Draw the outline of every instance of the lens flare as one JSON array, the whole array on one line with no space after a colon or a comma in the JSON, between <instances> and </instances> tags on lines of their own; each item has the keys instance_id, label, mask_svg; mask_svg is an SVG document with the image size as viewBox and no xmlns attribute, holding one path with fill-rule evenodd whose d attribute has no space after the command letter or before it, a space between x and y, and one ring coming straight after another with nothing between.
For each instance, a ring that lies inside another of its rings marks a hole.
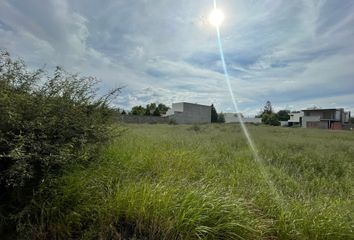
<instances>
[{"instance_id":1,"label":"lens flare","mask_svg":"<svg viewBox=\"0 0 354 240\"><path fill-rule=\"evenodd\" d=\"M210 24L214 26L215 27L219 27L223 22L225 18L225 17L222 11L218 9L214 8L209 16L209 20Z\"/></svg>"},{"instance_id":2,"label":"lens flare","mask_svg":"<svg viewBox=\"0 0 354 240\"><path fill-rule=\"evenodd\" d=\"M264 160L259 156L258 150L251 137L242 119L237 103L236 98L232 90L230 79L226 65L224 55L220 32L219 25L215 25L213 24L216 28L218 45L219 47L220 56L225 77L228 88L232 101L232 102L243 132L247 140L249 146L252 152L254 158L258 165L263 178L264 178L268 185L272 194L275 198L279 205L284 209L285 206L283 200L280 196L279 193L265 168ZM216 0L214 0L214 10L216 10Z\"/></svg>"}]
</instances>

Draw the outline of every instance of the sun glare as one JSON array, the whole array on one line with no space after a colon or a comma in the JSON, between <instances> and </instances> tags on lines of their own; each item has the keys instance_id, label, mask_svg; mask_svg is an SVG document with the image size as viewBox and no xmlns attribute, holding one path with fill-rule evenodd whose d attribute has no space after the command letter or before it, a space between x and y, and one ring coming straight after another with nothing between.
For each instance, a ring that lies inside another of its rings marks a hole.
<instances>
[{"instance_id":1,"label":"sun glare","mask_svg":"<svg viewBox=\"0 0 354 240\"><path fill-rule=\"evenodd\" d=\"M209 20L210 24L214 26L215 27L219 27L222 23L223 22L225 17L222 11L216 8L210 13L209 18Z\"/></svg>"}]
</instances>

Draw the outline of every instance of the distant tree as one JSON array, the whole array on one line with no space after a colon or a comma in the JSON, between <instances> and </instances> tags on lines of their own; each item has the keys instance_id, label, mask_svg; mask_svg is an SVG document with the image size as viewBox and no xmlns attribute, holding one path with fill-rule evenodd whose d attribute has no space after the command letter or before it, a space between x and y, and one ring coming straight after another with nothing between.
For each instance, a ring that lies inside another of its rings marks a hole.
<instances>
[{"instance_id":1,"label":"distant tree","mask_svg":"<svg viewBox=\"0 0 354 240\"><path fill-rule=\"evenodd\" d=\"M218 115L216 110L213 104L211 106L211 122L218 122Z\"/></svg>"},{"instance_id":2,"label":"distant tree","mask_svg":"<svg viewBox=\"0 0 354 240\"><path fill-rule=\"evenodd\" d=\"M262 111L261 109L259 113L254 116L257 118L262 118L263 113L263 109Z\"/></svg>"},{"instance_id":3,"label":"distant tree","mask_svg":"<svg viewBox=\"0 0 354 240\"><path fill-rule=\"evenodd\" d=\"M122 115L126 115L127 114L124 109L121 113Z\"/></svg>"},{"instance_id":4,"label":"distant tree","mask_svg":"<svg viewBox=\"0 0 354 240\"><path fill-rule=\"evenodd\" d=\"M273 112L273 108L271 102L268 100L266 103L266 104L263 109L263 113L262 111L257 117L261 117L262 119L262 123L269 125L275 126L279 126L280 124L278 117L278 115ZM284 114L283 112L280 114Z\"/></svg>"},{"instance_id":5,"label":"distant tree","mask_svg":"<svg viewBox=\"0 0 354 240\"><path fill-rule=\"evenodd\" d=\"M269 125L275 126L279 126L280 124L280 123L276 114L272 113L268 114L269 113L264 113L262 116L262 123Z\"/></svg>"},{"instance_id":6,"label":"distant tree","mask_svg":"<svg viewBox=\"0 0 354 240\"><path fill-rule=\"evenodd\" d=\"M145 111L144 115L149 116L151 115L150 105L146 105Z\"/></svg>"},{"instance_id":7,"label":"distant tree","mask_svg":"<svg viewBox=\"0 0 354 240\"><path fill-rule=\"evenodd\" d=\"M147 104L145 108L141 106L134 106L131 111L131 114L134 115L143 115L148 116L152 115L157 116L161 116L161 114L165 114L169 108L164 104L161 103L157 105L156 103L149 103L151 104Z\"/></svg>"},{"instance_id":8,"label":"distant tree","mask_svg":"<svg viewBox=\"0 0 354 240\"><path fill-rule=\"evenodd\" d=\"M155 109L152 115L155 116L161 116L159 109L160 108L155 108Z\"/></svg>"},{"instance_id":9,"label":"distant tree","mask_svg":"<svg viewBox=\"0 0 354 240\"><path fill-rule=\"evenodd\" d=\"M156 104L157 103L151 103L147 105L146 108L145 115L153 115L153 113L157 107Z\"/></svg>"},{"instance_id":10,"label":"distant tree","mask_svg":"<svg viewBox=\"0 0 354 240\"><path fill-rule=\"evenodd\" d=\"M263 113L261 116L262 120L262 123L267 124L269 124L270 114Z\"/></svg>"},{"instance_id":11,"label":"distant tree","mask_svg":"<svg viewBox=\"0 0 354 240\"><path fill-rule=\"evenodd\" d=\"M170 108L165 105L161 103L157 105L157 107L161 115L162 114L166 114L166 113L168 110Z\"/></svg>"},{"instance_id":12,"label":"distant tree","mask_svg":"<svg viewBox=\"0 0 354 240\"><path fill-rule=\"evenodd\" d=\"M273 110L271 102L268 100L266 103L266 105L264 107L263 113L265 113L269 114L273 113Z\"/></svg>"},{"instance_id":13,"label":"distant tree","mask_svg":"<svg viewBox=\"0 0 354 240\"><path fill-rule=\"evenodd\" d=\"M288 121L290 118L289 113L291 112L288 110L281 110L277 112L277 116L279 121Z\"/></svg>"},{"instance_id":14,"label":"distant tree","mask_svg":"<svg viewBox=\"0 0 354 240\"><path fill-rule=\"evenodd\" d=\"M134 106L131 111L131 114L134 115L145 115L146 111L146 109L144 107L140 106Z\"/></svg>"},{"instance_id":15,"label":"distant tree","mask_svg":"<svg viewBox=\"0 0 354 240\"><path fill-rule=\"evenodd\" d=\"M223 113L221 112L222 113L218 114L218 121L217 122L221 123L225 123L225 117Z\"/></svg>"},{"instance_id":16,"label":"distant tree","mask_svg":"<svg viewBox=\"0 0 354 240\"><path fill-rule=\"evenodd\" d=\"M281 124L279 120L278 119L277 115L275 114L271 114L268 121L268 124L272 126L280 126Z\"/></svg>"}]
</instances>

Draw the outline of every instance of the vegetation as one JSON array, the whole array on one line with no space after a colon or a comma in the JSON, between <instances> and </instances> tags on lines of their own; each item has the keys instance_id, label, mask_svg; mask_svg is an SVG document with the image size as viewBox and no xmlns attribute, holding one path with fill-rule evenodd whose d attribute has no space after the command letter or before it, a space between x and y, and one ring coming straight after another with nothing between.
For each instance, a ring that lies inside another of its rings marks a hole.
<instances>
[{"instance_id":1,"label":"vegetation","mask_svg":"<svg viewBox=\"0 0 354 240\"><path fill-rule=\"evenodd\" d=\"M49 75L42 70L30 72L21 60L13 61L7 52L0 52L0 201L0 233L13 227L18 222L39 186L62 174L65 169L78 164L85 165L95 157L100 144L105 142L112 133L110 118L114 112L109 106L110 99L120 92L117 88L100 98L95 97L97 80L91 77L83 77L65 72L62 68L57 67L53 75Z\"/></svg>"},{"instance_id":2,"label":"vegetation","mask_svg":"<svg viewBox=\"0 0 354 240\"><path fill-rule=\"evenodd\" d=\"M267 101L261 113L257 116L255 117L259 117L262 118L262 123L269 125L276 126L280 126L280 121L288 121L290 118L289 113L291 112L288 110L281 110L276 113L274 113L272 105L270 101Z\"/></svg>"},{"instance_id":3,"label":"vegetation","mask_svg":"<svg viewBox=\"0 0 354 240\"><path fill-rule=\"evenodd\" d=\"M198 125L194 126L170 125L129 125L126 134L106 147L98 161L85 168L78 166L73 168L64 175L41 187L30 207L18 226L18 231L35 239L69 238L84 239L302 239L351 239L353 235L353 177L354 135L350 132L332 132L310 129L272 128L265 126L248 126L258 148L262 163L254 160L239 125L227 125Z\"/></svg>"},{"instance_id":4,"label":"vegetation","mask_svg":"<svg viewBox=\"0 0 354 240\"><path fill-rule=\"evenodd\" d=\"M216 110L216 109L212 103L211 108L211 122L214 123L224 123L225 121L225 117L223 113L222 112L218 114Z\"/></svg>"},{"instance_id":5,"label":"vegetation","mask_svg":"<svg viewBox=\"0 0 354 240\"><path fill-rule=\"evenodd\" d=\"M165 105L161 103L157 105L155 104L157 103L151 103L146 106L146 108L145 108L141 106L134 106L131 111L132 116L133 115L137 115L144 116L142 115L149 116L151 115L156 116L161 116L162 114L166 114L169 108Z\"/></svg>"},{"instance_id":6,"label":"vegetation","mask_svg":"<svg viewBox=\"0 0 354 240\"><path fill-rule=\"evenodd\" d=\"M213 104L211 106L211 122L214 123L218 122L218 114Z\"/></svg>"},{"instance_id":7,"label":"vegetation","mask_svg":"<svg viewBox=\"0 0 354 240\"><path fill-rule=\"evenodd\" d=\"M110 138L116 133L120 133L121 126L113 123L111 117L117 112L109 107L110 99L120 92L117 88L100 98L96 96L96 79L68 73L58 67L52 76L42 70L29 71L21 60L12 61L8 53L1 52L0 58L0 239L334 239L349 239L353 236L354 186L353 172L354 136L351 132L332 132L310 129L271 128L266 126L248 126L259 150L260 159L255 159L239 126L214 124L185 126L165 125L127 125L124 137ZM140 107L135 108L138 113L157 115L166 110L163 105L149 104L146 108ZM273 114L270 101L263 116ZM221 121L223 114L219 114L215 121Z\"/></svg>"},{"instance_id":8,"label":"vegetation","mask_svg":"<svg viewBox=\"0 0 354 240\"><path fill-rule=\"evenodd\" d=\"M221 123L225 123L225 117L223 113L222 112L218 114L218 122Z\"/></svg>"},{"instance_id":9,"label":"vegetation","mask_svg":"<svg viewBox=\"0 0 354 240\"><path fill-rule=\"evenodd\" d=\"M288 121L290 118L289 113L291 112L288 110L279 110L277 113L277 117L279 121Z\"/></svg>"}]
</instances>

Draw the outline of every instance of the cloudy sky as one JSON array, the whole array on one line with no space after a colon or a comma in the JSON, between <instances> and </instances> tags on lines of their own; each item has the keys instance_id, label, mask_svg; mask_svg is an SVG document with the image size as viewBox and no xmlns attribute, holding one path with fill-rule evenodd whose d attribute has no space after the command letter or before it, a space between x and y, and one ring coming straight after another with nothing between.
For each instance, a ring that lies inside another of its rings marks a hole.
<instances>
[{"instance_id":1,"label":"cloudy sky","mask_svg":"<svg viewBox=\"0 0 354 240\"><path fill-rule=\"evenodd\" d=\"M33 68L46 66L49 70L56 65L61 65L69 71L95 76L102 80L102 90L125 85L123 92L115 102L116 105L128 109L134 105L161 102L167 104L180 101L207 104L214 103L218 111L232 112L232 105L222 70L215 31L208 22L208 16L213 7L213 0L74 0L0 0L0 48L8 50L13 56L22 58ZM354 0L335 0L218 0L218 7L224 11L226 17L221 29L222 40L224 47L226 63L230 73L232 88L237 97L240 109L247 115L255 114L269 99L277 109L284 108L295 110L314 106L323 107L343 107L354 112Z\"/></svg>"}]
</instances>

